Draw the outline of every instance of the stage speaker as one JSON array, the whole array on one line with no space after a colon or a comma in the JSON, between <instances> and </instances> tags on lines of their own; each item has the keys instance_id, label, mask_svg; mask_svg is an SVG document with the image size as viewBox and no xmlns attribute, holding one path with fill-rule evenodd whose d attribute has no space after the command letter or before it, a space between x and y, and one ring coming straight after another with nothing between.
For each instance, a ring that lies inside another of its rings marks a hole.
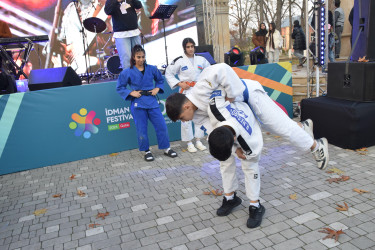
<instances>
[{"instance_id":1,"label":"stage speaker","mask_svg":"<svg viewBox=\"0 0 375 250\"><path fill-rule=\"evenodd\" d=\"M375 0L355 0L354 3L353 28L352 39L352 44L354 45L355 40L359 32L360 32L359 39L353 51L352 60L357 61L361 57L365 57L371 61L375 60L375 24ZM362 31L360 33L361 27Z\"/></svg>"},{"instance_id":2,"label":"stage speaker","mask_svg":"<svg viewBox=\"0 0 375 250\"><path fill-rule=\"evenodd\" d=\"M46 89L62 87L80 85L82 85L82 81L75 71L70 67L63 67L59 68L55 68L43 69L32 70L29 77L29 81L28 85L30 90L32 91Z\"/></svg>"},{"instance_id":3,"label":"stage speaker","mask_svg":"<svg viewBox=\"0 0 375 250\"><path fill-rule=\"evenodd\" d=\"M211 53L209 54L213 57L211 58L214 58L213 45L203 45L201 46L195 46L195 53L202 53L206 52Z\"/></svg>"},{"instance_id":4,"label":"stage speaker","mask_svg":"<svg viewBox=\"0 0 375 250\"><path fill-rule=\"evenodd\" d=\"M322 97L303 99L301 102L301 120L311 119L314 123L313 130L315 138L326 137L329 143L343 148L354 149L358 149L364 147L369 147L375 145L375 102L355 102L322 96Z\"/></svg>"},{"instance_id":5,"label":"stage speaker","mask_svg":"<svg viewBox=\"0 0 375 250\"><path fill-rule=\"evenodd\" d=\"M346 70L346 62L334 62L328 64L329 71L328 76L327 96L330 97L347 100L365 102L370 102L375 101L375 62L349 62L347 75L345 72Z\"/></svg>"}]
</instances>

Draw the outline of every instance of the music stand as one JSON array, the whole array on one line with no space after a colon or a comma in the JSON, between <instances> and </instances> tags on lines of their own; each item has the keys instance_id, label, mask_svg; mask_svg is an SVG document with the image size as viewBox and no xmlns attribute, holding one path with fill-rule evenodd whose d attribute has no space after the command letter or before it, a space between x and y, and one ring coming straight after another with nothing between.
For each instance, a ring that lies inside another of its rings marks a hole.
<instances>
[{"instance_id":1,"label":"music stand","mask_svg":"<svg viewBox=\"0 0 375 250\"><path fill-rule=\"evenodd\" d=\"M167 67L168 65L167 45L166 43L165 24L164 20L167 19L169 19L177 7L177 5L159 5L155 12L152 16L148 17L151 19L161 19L163 23L164 38L165 44L166 61Z\"/></svg>"}]
</instances>

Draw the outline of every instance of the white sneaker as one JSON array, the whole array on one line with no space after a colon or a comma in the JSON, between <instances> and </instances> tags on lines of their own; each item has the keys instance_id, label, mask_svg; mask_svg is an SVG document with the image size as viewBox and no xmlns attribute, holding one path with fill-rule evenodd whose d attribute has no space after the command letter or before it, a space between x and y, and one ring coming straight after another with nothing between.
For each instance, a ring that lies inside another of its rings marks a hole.
<instances>
[{"instance_id":1,"label":"white sneaker","mask_svg":"<svg viewBox=\"0 0 375 250\"><path fill-rule=\"evenodd\" d=\"M305 131L314 139L313 128L313 121L311 119L307 119L307 120L301 122L301 124L302 124Z\"/></svg>"},{"instance_id":2,"label":"white sneaker","mask_svg":"<svg viewBox=\"0 0 375 250\"><path fill-rule=\"evenodd\" d=\"M187 150L192 153L197 152L197 150L193 144L192 143L188 145Z\"/></svg>"},{"instance_id":3,"label":"white sneaker","mask_svg":"<svg viewBox=\"0 0 375 250\"><path fill-rule=\"evenodd\" d=\"M318 166L319 169L324 170L328 165L329 159L328 146L328 142L326 138L321 138L316 140L319 144L319 145L318 149L314 152L312 153L314 157L317 162Z\"/></svg>"},{"instance_id":4,"label":"white sneaker","mask_svg":"<svg viewBox=\"0 0 375 250\"><path fill-rule=\"evenodd\" d=\"M202 151L207 149L206 146L205 147L201 141L197 141L196 144L196 148L197 148Z\"/></svg>"}]
</instances>

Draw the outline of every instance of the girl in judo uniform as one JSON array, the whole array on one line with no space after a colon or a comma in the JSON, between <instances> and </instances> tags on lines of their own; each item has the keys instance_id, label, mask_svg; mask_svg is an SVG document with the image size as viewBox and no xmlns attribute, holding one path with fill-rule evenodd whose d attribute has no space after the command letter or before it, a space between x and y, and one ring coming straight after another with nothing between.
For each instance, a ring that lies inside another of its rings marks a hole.
<instances>
[{"instance_id":1,"label":"girl in judo uniform","mask_svg":"<svg viewBox=\"0 0 375 250\"><path fill-rule=\"evenodd\" d=\"M180 93L185 94L189 93L193 87L203 69L211 65L203 56L195 55L195 41L191 38L185 38L182 43L182 45L185 53L181 56L176 58L167 68L165 73L165 77L170 87L173 89L180 86ZM194 130L195 132L196 146L192 142L194 135L192 125L193 125L191 121L187 121L185 122L181 122L181 140L187 143L187 148L189 152L197 152L197 148L201 150L205 150L206 148L200 140L204 136L204 132L195 126ZM176 74L178 77L177 79Z\"/></svg>"},{"instance_id":2,"label":"girl in judo uniform","mask_svg":"<svg viewBox=\"0 0 375 250\"><path fill-rule=\"evenodd\" d=\"M148 119L152 123L155 129L159 148L165 150L164 154L172 158L177 157L177 153L170 148L169 138L166 124L163 116L159 108L159 104L156 98L156 93L164 93L163 86L164 81L160 72L156 66L148 65L145 61L145 50L139 45L135 45L132 50L130 62L130 68L123 70L119 77L116 90L124 100L129 100L131 103L130 108L136 126L139 150L146 152L144 157L146 161L153 161L154 158L149 148L149 141L147 131Z\"/></svg>"}]
</instances>

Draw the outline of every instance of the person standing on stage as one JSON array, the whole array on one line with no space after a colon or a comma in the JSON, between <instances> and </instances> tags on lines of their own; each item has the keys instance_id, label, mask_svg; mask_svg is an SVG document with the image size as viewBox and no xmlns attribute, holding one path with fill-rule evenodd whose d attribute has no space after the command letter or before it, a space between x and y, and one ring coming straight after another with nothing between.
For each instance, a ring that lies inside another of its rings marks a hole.
<instances>
[{"instance_id":1,"label":"person standing on stage","mask_svg":"<svg viewBox=\"0 0 375 250\"><path fill-rule=\"evenodd\" d=\"M294 51L294 55L299 59L299 63L298 67L303 67L303 65L306 61L308 59L304 56L303 51L306 50L306 38L302 28L300 25L298 20L296 20L294 21L293 32L291 36L293 40L294 39L293 47Z\"/></svg>"},{"instance_id":2,"label":"person standing on stage","mask_svg":"<svg viewBox=\"0 0 375 250\"><path fill-rule=\"evenodd\" d=\"M335 31L337 38L337 43L335 47L335 58L339 58L341 47L341 36L343 31L345 19L345 14L343 10L340 6L341 1L339 0L335 0L335 6L336 8L334 12L334 17Z\"/></svg>"},{"instance_id":3,"label":"person standing on stage","mask_svg":"<svg viewBox=\"0 0 375 250\"><path fill-rule=\"evenodd\" d=\"M185 53L181 56L176 58L167 68L165 73L165 77L170 87L173 89L180 86L180 93L187 94L191 89L194 85L197 80L199 75L203 69L209 66L210 64L203 56L195 55L195 41L191 38L185 38L182 43L182 45ZM206 148L200 140L204 135L203 131L197 127L194 128L196 141L195 147L192 142L194 135L191 120L186 122L181 122L181 140L187 143L187 148L189 152L197 152L197 148L201 150L205 150ZM177 79L176 74L178 77Z\"/></svg>"},{"instance_id":4,"label":"person standing on stage","mask_svg":"<svg viewBox=\"0 0 375 250\"><path fill-rule=\"evenodd\" d=\"M261 23L258 31L254 32L252 37L252 41L255 47L260 47L258 46L265 48L266 46L266 39L267 31L265 23Z\"/></svg>"},{"instance_id":5,"label":"person standing on stage","mask_svg":"<svg viewBox=\"0 0 375 250\"><path fill-rule=\"evenodd\" d=\"M274 22L270 23L269 24L269 31L267 35L266 36L266 47L268 62L271 63L275 63L279 62L279 56L280 50L282 46L283 41L279 31L277 30L276 29L276 25Z\"/></svg>"},{"instance_id":6,"label":"person standing on stage","mask_svg":"<svg viewBox=\"0 0 375 250\"><path fill-rule=\"evenodd\" d=\"M117 91L123 99L131 102L130 107L136 128L138 140L139 150L146 152L144 157L146 161L153 161L154 158L149 148L148 132L148 119L152 123L155 129L159 149L164 149L164 154L172 158L177 157L177 153L171 149L169 139L167 127L163 116L160 110L158 101L156 97L157 93L163 93L164 80L161 73L156 66L149 65L145 63L145 51L141 45L135 45L132 49L131 56L130 67L122 71L117 82Z\"/></svg>"},{"instance_id":7,"label":"person standing on stage","mask_svg":"<svg viewBox=\"0 0 375 250\"><path fill-rule=\"evenodd\" d=\"M141 44L140 31L138 28L137 16L137 12L142 8L141 2L137 0L107 0L105 6L105 13L112 16L113 28L115 41L121 63L123 69L129 68L130 64L130 59L131 49L137 44Z\"/></svg>"}]
</instances>

